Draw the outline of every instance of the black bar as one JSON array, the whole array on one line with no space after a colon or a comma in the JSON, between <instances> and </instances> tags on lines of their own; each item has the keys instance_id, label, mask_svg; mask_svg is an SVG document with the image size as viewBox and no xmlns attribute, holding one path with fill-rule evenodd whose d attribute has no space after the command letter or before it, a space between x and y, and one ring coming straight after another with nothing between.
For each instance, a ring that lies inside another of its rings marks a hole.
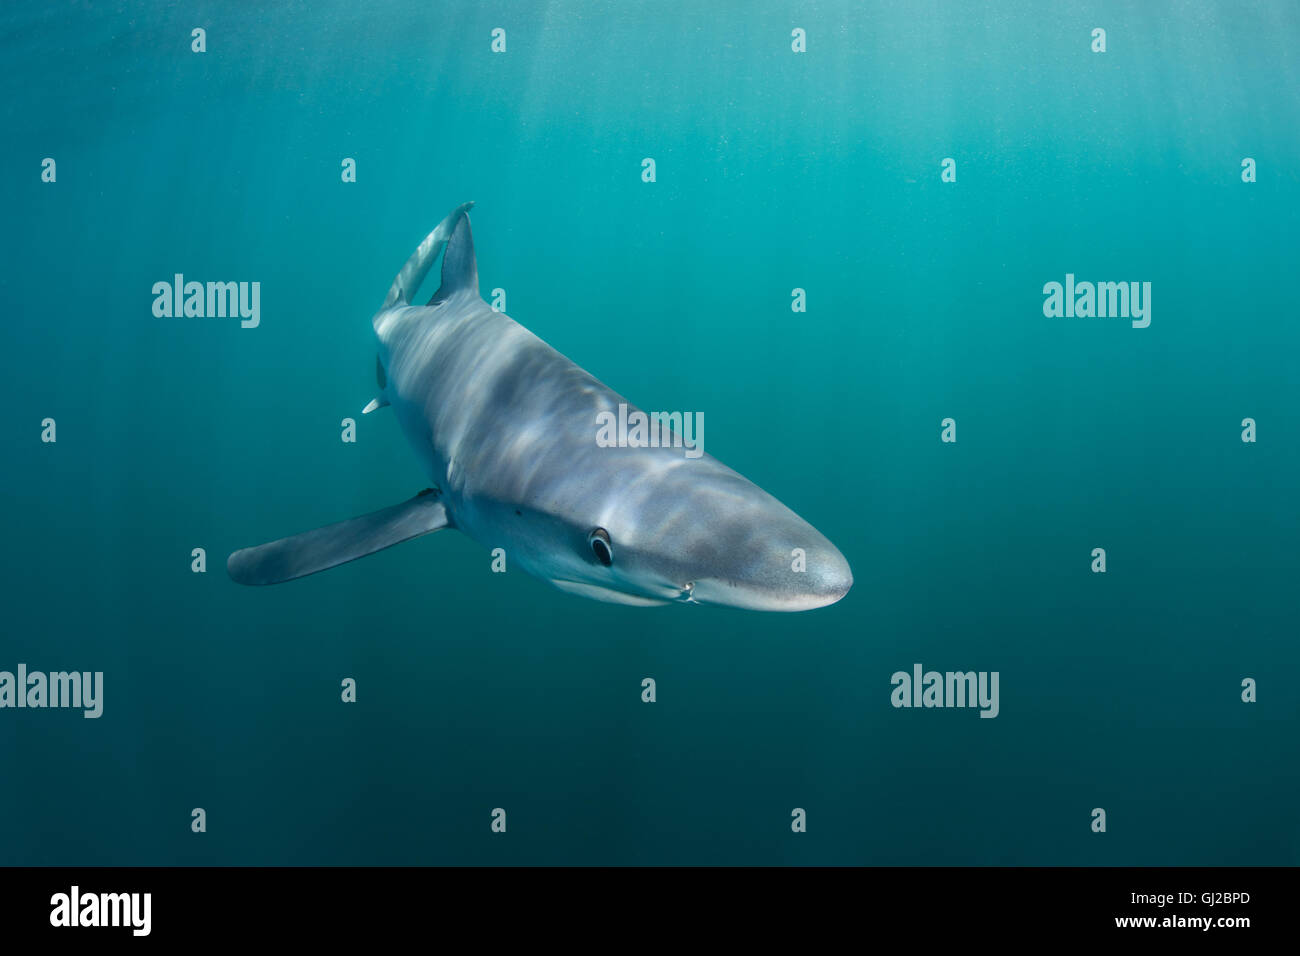
<instances>
[{"instance_id":1,"label":"black bar","mask_svg":"<svg viewBox=\"0 0 1300 956\"><path fill-rule=\"evenodd\" d=\"M120 896L108 901L127 925L115 927L52 926L60 893L69 898L62 915L71 918L71 887L76 886L81 907L76 920L98 918L101 894L149 894L148 938L173 943L250 942L266 932L291 934L297 942L373 942L476 926L479 933L536 932L537 944L552 939L559 926L570 941L612 932L666 942L703 929L770 941L779 935L808 941L842 931L861 942L899 933L920 943L947 938L989 941L1100 938L1180 943L1201 938L1230 943L1287 931L1292 919L1296 870L1285 868L613 868L18 868L0 869L0 921L7 943L22 938L95 944L113 937L131 939L144 926L143 907L127 909Z\"/></svg>"}]
</instances>

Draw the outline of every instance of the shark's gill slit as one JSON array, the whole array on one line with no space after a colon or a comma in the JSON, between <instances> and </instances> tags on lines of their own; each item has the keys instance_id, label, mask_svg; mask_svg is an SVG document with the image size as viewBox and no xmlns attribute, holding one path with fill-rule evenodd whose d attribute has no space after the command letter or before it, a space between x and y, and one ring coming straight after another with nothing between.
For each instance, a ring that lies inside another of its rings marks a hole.
<instances>
[{"instance_id":1,"label":"shark's gill slit","mask_svg":"<svg viewBox=\"0 0 1300 956\"><path fill-rule=\"evenodd\" d=\"M612 546L608 532L604 528L596 527L589 535L588 540L594 554L599 562L606 567L611 566L613 561Z\"/></svg>"}]
</instances>

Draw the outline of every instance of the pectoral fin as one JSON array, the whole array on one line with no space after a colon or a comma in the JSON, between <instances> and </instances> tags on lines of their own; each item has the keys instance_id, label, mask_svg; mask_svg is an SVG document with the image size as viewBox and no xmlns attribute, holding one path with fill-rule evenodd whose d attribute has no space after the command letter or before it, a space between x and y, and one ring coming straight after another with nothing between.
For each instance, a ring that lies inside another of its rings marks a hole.
<instances>
[{"instance_id":1,"label":"pectoral fin","mask_svg":"<svg viewBox=\"0 0 1300 956\"><path fill-rule=\"evenodd\" d=\"M257 546L236 551L229 556L226 569L233 580L243 585L268 585L299 578L349 562L413 538L450 526L446 508L436 491L428 490L405 502L378 511Z\"/></svg>"}]
</instances>

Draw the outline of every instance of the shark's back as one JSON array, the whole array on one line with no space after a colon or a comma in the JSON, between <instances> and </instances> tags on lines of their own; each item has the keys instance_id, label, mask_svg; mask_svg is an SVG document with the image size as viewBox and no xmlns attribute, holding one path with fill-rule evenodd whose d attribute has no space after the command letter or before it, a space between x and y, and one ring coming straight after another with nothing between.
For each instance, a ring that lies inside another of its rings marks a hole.
<instances>
[{"instance_id":1,"label":"shark's back","mask_svg":"<svg viewBox=\"0 0 1300 956\"><path fill-rule=\"evenodd\" d=\"M608 447L597 440L604 420L627 418L639 409L517 322L475 297L449 299L432 307L403 309L388 325L380 348L386 348L390 399L407 434L432 469L431 476L453 500L481 497L516 502L541 510L574 505L580 499L595 499L607 485L601 475L635 468L657 473L687 466L698 479L706 472L745 481L708 455L687 459L679 435L674 446L666 428L661 447Z\"/></svg>"},{"instance_id":2,"label":"shark's back","mask_svg":"<svg viewBox=\"0 0 1300 956\"><path fill-rule=\"evenodd\" d=\"M508 501L541 511L572 509L583 502L598 500L611 474L638 470L655 475L688 465L695 479L747 481L707 455L687 459L679 437L676 447L604 447L597 440L602 413L630 415L640 410L503 312L495 311L480 297L467 204L457 210L417 250L389 291L395 306L380 312L373 321L386 374L385 395L433 480L448 497L449 508L464 511L476 502ZM439 235L445 244L441 286L426 307L403 304L431 264L419 258L437 256Z\"/></svg>"}]
</instances>

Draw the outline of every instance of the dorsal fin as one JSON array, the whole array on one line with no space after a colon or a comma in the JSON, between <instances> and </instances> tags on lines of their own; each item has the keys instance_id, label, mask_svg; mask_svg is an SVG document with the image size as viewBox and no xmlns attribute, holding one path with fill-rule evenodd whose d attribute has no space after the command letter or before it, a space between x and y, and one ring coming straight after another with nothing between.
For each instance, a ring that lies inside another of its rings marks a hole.
<instances>
[{"instance_id":1,"label":"dorsal fin","mask_svg":"<svg viewBox=\"0 0 1300 956\"><path fill-rule=\"evenodd\" d=\"M467 292L478 296L478 278L469 216L465 214L459 218L447 243L443 257L440 287L430 301L429 306Z\"/></svg>"},{"instance_id":2,"label":"dorsal fin","mask_svg":"<svg viewBox=\"0 0 1300 956\"><path fill-rule=\"evenodd\" d=\"M457 207L423 240L409 258L393 281L382 309L388 309L400 304L409 304L414 294L425 278L434 261L452 236L454 230L474 203L470 201Z\"/></svg>"}]
</instances>

